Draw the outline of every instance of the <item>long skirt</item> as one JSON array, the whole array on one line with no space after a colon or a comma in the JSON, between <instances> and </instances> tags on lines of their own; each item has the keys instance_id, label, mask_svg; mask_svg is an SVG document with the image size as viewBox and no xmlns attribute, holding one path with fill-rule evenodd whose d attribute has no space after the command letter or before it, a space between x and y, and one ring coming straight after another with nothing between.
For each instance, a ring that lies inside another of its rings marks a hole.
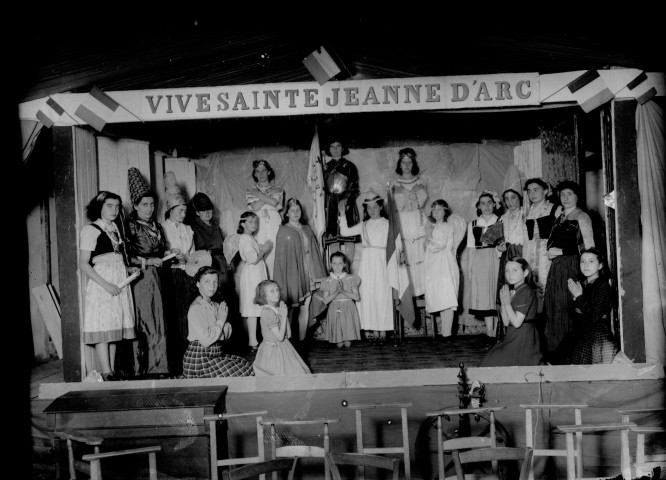
<instances>
[{"instance_id":1,"label":"long skirt","mask_svg":"<svg viewBox=\"0 0 666 480\"><path fill-rule=\"evenodd\" d=\"M83 343L90 344L117 342L124 339L135 339L135 324L133 300L130 286L124 287L119 295L115 296L110 295L102 286L92 280L88 280L86 291L83 330ZM108 254L101 257L96 257L97 263L93 264L93 268L102 278L111 283L118 284L127 278L127 272L120 254Z\"/></svg>"},{"instance_id":2,"label":"long skirt","mask_svg":"<svg viewBox=\"0 0 666 480\"><path fill-rule=\"evenodd\" d=\"M568 289L568 279L578 279L580 255L574 255L561 255L554 258L550 267L546 284L544 299L544 311L546 316L545 333L548 351L554 351L565 336L573 329L573 298Z\"/></svg>"},{"instance_id":3,"label":"long skirt","mask_svg":"<svg viewBox=\"0 0 666 480\"><path fill-rule=\"evenodd\" d=\"M496 284L498 276L499 261L495 248L488 248L478 249L472 248L469 253L469 266L470 298L469 313L473 315L487 317L497 315L496 304Z\"/></svg>"},{"instance_id":4,"label":"long skirt","mask_svg":"<svg viewBox=\"0 0 666 480\"><path fill-rule=\"evenodd\" d=\"M196 340L190 343L182 359L183 377L188 378L240 377L254 375L254 371L251 363L240 356L224 354L221 342L216 342L209 347L205 347L198 341Z\"/></svg>"}]
</instances>

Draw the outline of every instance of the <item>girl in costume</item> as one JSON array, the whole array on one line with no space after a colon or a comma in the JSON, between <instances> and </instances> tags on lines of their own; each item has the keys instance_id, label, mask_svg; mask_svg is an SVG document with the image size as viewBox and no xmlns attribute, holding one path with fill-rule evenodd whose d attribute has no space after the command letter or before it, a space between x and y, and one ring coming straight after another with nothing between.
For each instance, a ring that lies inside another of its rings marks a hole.
<instances>
[{"instance_id":1,"label":"girl in costume","mask_svg":"<svg viewBox=\"0 0 666 480\"><path fill-rule=\"evenodd\" d=\"M411 148L404 148L399 151L399 157L396 169L398 176L390 185L395 205L399 215L401 232L404 248L405 261L407 265L414 296L423 295L425 290L425 234L426 216L423 210L428 196L426 179L419 176L420 169L416 160L416 152Z\"/></svg>"},{"instance_id":2,"label":"girl in costume","mask_svg":"<svg viewBox=\"0 0 666 480\"><path fill-rule=\"evenodd\" d=\"M526 260L521 257L513 257L505 263L505 273L506 283L502 288L500 293L502 320L507 329L504 339L489 350L481 362L480 367L501 366L526 366L539 365L542 361L539 333L536 327L537 303L535 288L531 279L529 265Z\"/></svg>"},{"instance_id":3,"label":"girl in costume","mask_svg":"<svg viewBox=\"0 0 666 480\"><path fill-rule=\"evenodd\" d=\"M253 302L257 286L260 282L267 279L267 269L264 260L265 255L272 249L272 243L270 239L260 245L255 237L259 227L259 218L254 212L246 211L241 214L237 232L241 235L238 240L238 249L242 262L240 280L240 312L244 320L248 336L248 344L253 352L257 351L259 344L257 338L257 319L261 313L261 307Z\"/></svg>"},{"instance_id":4,"label":"girl in costume","mask_svg":"<svg viewBox=\"0 0 666 480\"><path fill-rule=\"evenodd\" d=\"M286 305L281 299L280 289L277 283L271 280L264 280L257 285L254 301L261 309L261 317L260 322L263 339L259 347L253 366L257 376L280 375L296 375L311 374L310 370L292 345L288 338L288 322L287 318L288 310Z\"/></svg>"},{"instance_id":5,"label":"girl in costume","mask_svg":"<svg viewBox=\"0 0 666 480\"><path fill-rule=\"evenodd\" d=\"M269 240L275 245L278 230L282 222L280 212L283 206L284 198L284 189L274 184L276 173L266 160L259 159L252 162L252 177L255 183L253 187L246 189L246 200L248 208L259 216L259 228L256 235L257 242L261 244ZM273 278L275 252L273 248L266 255L264 260L268 269L269 278Z\"/></svg>"},{"instance_id":6,"label":"girl in costume","mask_svg":"<svg viewBox=\"0 0 666 480\"><path fill-rule=\"evenodd\" d=\"M361 235L363 249L361 254L358 275L361 279L359 290L360 300L357 305L359 311L361 327L366 333L375 332L370 342L384 345L386 340L386 331L393 330L393 304L392 291L388 277L386 253L389 225L386 213L383 206L383 199L373 191L367 194L363 203L364 213L364 221L352 227L348 227L342 203L339 211L340 233L345 236Z\"/></svg>"},{"instance_id":7,"label":"girl in costume","mask_svg":"<svg viewBox=\"0 0 666 480\"><path fill-rule=\"evenodd\" d=\"M548 273L551 262L547 253L546 244L556 218L561 212L561 208L547 200L550 193L550 185L540 178L533 178L525 181L525 189L530 203L525 217L526 233L528 237L524 239L523 248L523 256L529 263L537 286L538 306L538 313L543 312L543 300Z\"/></svg>"},{"instance_id":8,"label":"girl in costume","mask_svg":"<svg viewBox=\"0 0 666 480\"><path fill-rule=\"evenodd\" d=\"M359 291L360 279L357 275L350 274L345 254L339 251L330 254L330 276L321 284L324 292L324 303L328 305L326 332L328 341L335 344L338 348L351 346L352 341L361 339L360 332L360 323L358 311L355 302L360 299Z\"/></svg>"},{"instance_id":9,"label":"girl in costume","mask_svg":"<svg viewBox=\"0 0 666 480\"><path fill-rule=\"evenodd\" d=\"M544 295L544 310L546 315L545 336L547 341L548 351L553 351L567 334L571 331L573 323L573 297L568 288L569 279L577 277L580 266L580 254L583 250L594 247L594 241L592 224L589 216L578 207L580 188L577 183L570 181L562 181L558 186L559 197L562 205L562 212L555 222L547 242L547 254L552 263L549 270Z\"/></svg>"},{"instance_id":10,"label":"girl in costume","mask_svg":"<svg viewBox=\"0 0 666 480\"><path fill-rule=\"evenodd\" d=\"M132 207L127 226L128 242L130 263L142 269L142 274L132 285L135 305L137 338L133 344L131 365L125 366L129 375L139 376L149 374L169 374L166 325L165 318L169 304L165 302L171 280L169 264L161 260L170 252L167 246L166 236L155 216L156 195L149 189L138 169L133 167L128 170L128 181Z\"/></svg>"},{"instance_id":11,"label":"girl in costume","mask_svg":"<svg viewBox=\"0 0 666 480\"><path fill-rule=\"evenodd\" d=\"M596 248L591 248L583 251L580 257L580 269L583 279L582 284L572 277L568 281L568 289L573 297L574 313L574 322L572 331L563 339L556 349L550 360L552 364L588 364L611 363L619 349L610 327L610 312L616 300L609 282L606 263L603 254Z\"/></svg>"},{"instance_id":12,"label":"girl in costume","mask_svg":"<svg viewBox=\"0 0 666 480\"><path fill-rule=\"evenodd\" d=\"M129 273L138 270L133 267L128 268L126 243L116 222L121 208L121 200L119 196L107 191L100 191L88 204L86 214L91 223L82 228L79 261L79 269L88 277L85 300L83 326L83 343L94 346L99 361L103 379L107 381L117 380L114 370L117 343L122 340L136 338L135 329L134 306L130 288L117 286L127 279Z\"/></svg>"},{"instance_id":13,"label":"girl in costume","mask_svg":"<svg viewBox=\"0 0 666 480\"><path fill-rule=\"evenodd\" d=\"M426 225L425 280L425 294L426 310L433 316L433 329L435 324L435 314L440 314L442 332L438 338L443 341L449 341L451 337L454 312L458 306L458 298L460 278L460 272L457 259L457 248L464 235L465 225L459 228L447 221L452 212L447 203L441 199L433 201L431 207L430 222Z\"/></svg>"},{"instance_id":14,"label":"girl in costume","mask_svg":"<svg viewBox=\"0 0 666 480\"><path fill-rule=\"evenodd\" d=\"M495 192L485 190L479 195L476 204L478 218L468 223L467 238L467 247L469 251L469 265L470 297L469 313L484 318L486 326L486 334L489 343L494 343L496 335L496 295L499 261L493 244L485 243L482 238L484 232L498 221L498 217L494 212L500 200Z\"/></svg>"},{"instance_id":15,"label":"girl in costume","mask_svg":"<svg viewBox=\"0 0 666 480\"><path fill-rule=\"evenodd\" d=\"M237 377L254 375L252 364L239 356L223 354L223 341L228 339L232 332L232 325L227 321L229 309L224 301L220 303L213 300L213 296L217 293L219 277L217 270L207 265L199 269L194 278L199 295L192 303L188 311L188 336L189 344L183 356L183 374L185 378Z\"/></svg>"}]
</instances>

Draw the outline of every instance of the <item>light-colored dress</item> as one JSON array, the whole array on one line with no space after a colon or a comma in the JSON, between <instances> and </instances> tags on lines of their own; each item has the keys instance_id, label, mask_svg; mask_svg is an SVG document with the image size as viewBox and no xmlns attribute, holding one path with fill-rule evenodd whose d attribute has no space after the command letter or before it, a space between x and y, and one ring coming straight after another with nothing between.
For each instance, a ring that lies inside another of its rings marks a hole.
<instances>
[{"instance_id":1,"label":"light-colored dress","mask_svg":"<svg viewBox=\"0 0 666 480\"><path fill-rule=\"evenodd\" d=\"M426 218L423 208L428 197L426 180L417 176L408 180L397 178L392 183L393 198L399 215L401 234L404 248L404 252L414 296L422 295L425 291L425 226ZM425 188L412 191L418 185Z\"/></svg>"},{"instance_id":2,"label":"light-colored dress","mask_svg":"<svg viewBox=\"0 0 666 480\"><path fill-rule=\"evenodd\" d=\"M86 290L83 331L83 342L89 344L106 343L135 338L135 324L133 300L130 287L126 286L118 296L111 296L103 287L91 279L88 279ZM91 258L92 268L103 278L109 282L117 285L127 278L127 270L121 253L109 252ZM98 237L103 234L99 229L91 225L86 225L81 232L81 250L94 252ZM121 238L114 223L110 227L106 227L101 219L94 222L101 229L109 228L116 237Z\"/></svg>"},{"instance_id":3,"label":"light-colored dress","mask_svg":"<svg viewBox=\"0 0 666 480\"><path fill-rule=\"evenodd\" d=\"M525 237L523 245L523 256L528 262L537 285L538 312L542 313L545 287L551 262L547 254L546 244L555 220L561 211L561 207L557 207L549 201L545 200L537 205L531 204L525 217L526 229L524 233Z\"/></svg>"},{"instance_id":4,"label":"light-colored dress","mask_svg":"<svg viewBox=\"0 0 666 480\"><path fill-rule=\"evenodd\" d=\"M240 312L243 317L257 317L261 315L262 307L254 303L257 285L262 281L268 279L266 265L263 259L258 260L260 253L260 247L256 240L253 236L246 234L241 234L239 241L239 251L242 261L242 271L240 279Z\"/></svg>"},{"instance_id":5,"label":"light-colored dress","mask_svg":"<svg viewBox=\"0 0 666 480\"><path fill-rule=\"evenodd\" d=\"M469 273L467 277L470 283L470 297L469 314L486 317L497 315L496 302L496 292L499 267L499 260L494 246L482 244L480 238L487 228L498 221L498 217L493 214L487 222L481 215L468 224L467 241L467 247L469 251Z\"/></svg>"},{"instance_id":6,"label":"light-colored dress","mask_svg":"<svg viewBox=\"0 0 666 480\"><path fill-rule=\"evenodd\" d=\"M264 204L259 210L255 212L259 218L259 228L256 234L256 239L259 244L262 244L269 240L273 243L273 247L269 253L264 257L270 279L274 278L273 274L275 253L275 245L277 233L282 221L280 213L283 207L284 197L284 190L280 187L272 185L265 187L256 185L246 191L246 201L248 206L248 210L253 210L250 204L259 199L251 192L258 191L269 196L279 202L276 208L268 204Z\"/></svg>"},{"instance_id":7,"label":"light-colored dress","mask_svg":"<svg viewBox=\"0 0 666 480\"><path fill-rule=\"evenodd\" d=\"M277 308L269 305L263 305L260 316L260 323L263 340L259 346L253 365L256 376L293 375L298 375L311 374L310 370L294 348L289 339L285 337L281 342L277 339L272 330L273 327L279 327L282 322L286 321L286 315L282 317Z\"/></svg>"},{"instance_id":8,"label":"light-colored dress","mask_svg":"<svg viewBox=\"0 0 666 480\"><path fill-rule=\"evenodd\" d=\"M332 300L328 306L326 324L326 337L330 343L338 343L361 339L360 332L360 321L356 303L353 299L344 297ZM353 289L359 287L361 281L358 275L343 273L339 276L333 273L322 282L322 290L326 293L330 294L334 293L337 289L338 282L342 282L342 289L346 291L353 291Z\"/></svg>"},{"instance_id":9,"label":"light-colored dress","mask_svg":"<svg viewBox=\"0 0 666 480\"><path fill-rule=\"evenodd\" d=\"M389 225L387 218L370 219L349 228L344 217L339 217L340 225L340 233L344 236L361 235L362 249L358 273L361 280L359 291L361 300L357 303L362 329L374 331L393 331L393 304L392 291L388 277L386 253Z\"/></svg>"},{"instance_id":10,"label":"light-colored dress","mask_svg":"<svg viewBox=\"0 0 666 480\"><path fill-rule=\"evenodd\" d=\"M431 313L447 309L458 307L458 296L460 277L460 273L456 255L457 245L455 241L455 231L448 222L435 223L425 254L425 294L426 310Z\"/></svg>"}]
</instances>

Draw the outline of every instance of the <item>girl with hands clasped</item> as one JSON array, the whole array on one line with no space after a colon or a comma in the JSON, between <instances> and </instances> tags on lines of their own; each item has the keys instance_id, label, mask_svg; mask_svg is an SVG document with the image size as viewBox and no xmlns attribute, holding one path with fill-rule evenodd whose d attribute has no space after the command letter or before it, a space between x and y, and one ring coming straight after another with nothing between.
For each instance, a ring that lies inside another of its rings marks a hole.
<instances>
[{"instance_id":1,"label":"girl with hands clasped","mask_svg":"<svg viewBox=\"0 0 666 480\"><path fill-rule=\"evenodd\" d=\"M572 278L567 279L568 289L572 296L575 309L573 330L563 339L556 349L551 360L552 364L586 364L611 363L613 359L619 350L611 329L609 320L610 312L615 302L613 292L608 279L607 268L604 257L600 250L593 247L582 252L580 260L580 270L584 279L582 284Z\"/></svg>"},{"instance_id":2,"label":"girl with hands clasped","mask_svg":"<svg viewBox=\"0 0 666 480\"><path fill-rule=\"evenodd\" d=\"M253 302L257 286L261 281L268 279L267 268L263 258L272 249L273 243L269 240L260 245L255 237L259 227L259 218L254 212L246 211L241 214L239 226L237 231L240 235L238 247L242 263L240 281L240 311L245 320L250 348L255 352L258 348L257 331L257 319L261 313L261 307Z\"/></svg>"},{"instance_id":3,"label":"girl with hands clasped","mask_svg":"<svg viewBox=\"0 0 666 480\"><path fill-rule=\"evenodd\" d=\"M280 288L277 283L271 280L264 280L257 285L254 301L261 309L260 325L263 339L259 347L253 366L257 376L288 375L311 374L310 370L296 351L289 340L287 320L288 309L284 302L280 300Z\"/></svg>"},{"instance_id":4,"label":"girl with hands clasped","mask_svg":"<svg viewBox=\"0 0 666 480\"><path fill-rule=\"evenodd\" d=\"M232 332L231 324L227 320L229 310L225 302L217 303L211 299L218 289L219 275L217 270L211 267L204 266L199 269L194 278L199 295L192 303L188 311L188 336L189 344L183 356L183 374L185 378L202 378L250 376L254 375L252 364L239 356L224 354L222 342L230 337Z\"/></svg>"},{"instance_id":5,"label":"girl with hands clasped","mask_svg":"<svg viewBox=\"0 0 666 480\"><path fill-rule=\"evenodd\" d=\"M355 302L360 299L359 290L360 278L356 275L348 273L347 259L344 253L338 251L330 254L330 276L321 284L324 292L324 303L328 305L326 332L329 343L335 343L338 348L351 346L351 341L361 339L360 332L360 321L358 312Z\"/></svg>"},{"instance_id":6,"label":"girl with hands clasped","mask_svg":"<svg viewBox=\"0 0 666 480\"><path fill-rule=\"evenodd\" d=\"M537 299L534 285L530 275L529 263L523 257L513 257L505 264L505 276L507 284L501 288L500 293L502 320L507 329L504 339L489 350L479 366L485 367L494 366L524 366L539 365L542 361L541 349L538 331L536 327L537 305Z\"/></svg>"}]
</instances>

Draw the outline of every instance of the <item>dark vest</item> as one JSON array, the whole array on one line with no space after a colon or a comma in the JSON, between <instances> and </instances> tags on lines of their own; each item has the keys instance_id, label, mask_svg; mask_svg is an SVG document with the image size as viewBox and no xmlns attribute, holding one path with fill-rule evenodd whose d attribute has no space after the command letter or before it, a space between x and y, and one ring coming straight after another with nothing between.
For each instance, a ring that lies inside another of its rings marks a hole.
<instances>
[{"instance_id":1,"label":"dark vest","mask_svg":"<svg viewBox=\"0 0 666 480\"><path fill-rule=\"evenodd\" d=\"M113 242L112 244L111 240L101 227L94 223L89 224L94 227L100 231L100 234L97 238L95 249L93 250L91 254L89 263L92 265L92 259L98 256L110 253L114 253ZM119 252L117 252L122 254L125 265L127 266L129 265L127 255L125 249L125 242L123 241L119 246Z\"/></svg>"},{"instance_id":2,"label":"dark vest","mask_svg":"<svg viewBox=\"0 0 666 480\"><path fill-rule=\"evenodd\" d=\"M554 213L558 207L555 205L553 205L548 215L541 217L537 219L529 219L525 221L528 233L528 238L533 241L534 237L534 231L535 221L538 226L540 237L542 239L547 239L550 235L553 226L556 219Z\"/></svg>"},{"instance_id":3,"label":"dark vest","mask_svg":"<svg viewBox=\"0 0 666 480\"><path fill-rule=\"evenodd\" d=\"M486 248L494 248L493 245L482 244L481 240L480 240L485 228L481 226L477 226L477 220L472 221L472 232L474 239L475 248L479 249Z\"/></svg>"}]
</instances>

